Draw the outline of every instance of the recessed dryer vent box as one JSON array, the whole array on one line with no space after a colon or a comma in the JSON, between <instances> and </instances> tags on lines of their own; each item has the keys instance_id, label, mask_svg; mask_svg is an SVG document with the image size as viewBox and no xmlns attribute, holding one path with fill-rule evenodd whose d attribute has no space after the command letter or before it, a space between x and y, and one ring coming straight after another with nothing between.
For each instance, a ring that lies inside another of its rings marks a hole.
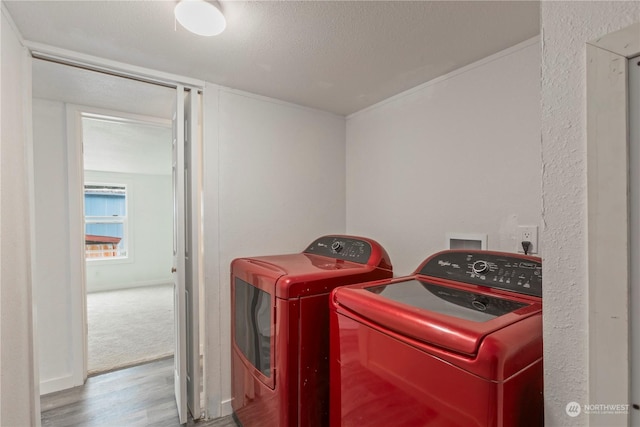
<instances>
[{"instance_id":1,"label":"recessed dryer vent box","mask_svg":"<svg viewBox=\"0 0 640 427\"><path fill-rule=\"evenodd\" d=\"M487 250L487 234L477 233L446 233L446 245L447 249L459 249L482 250Z\"/></svg>"}]
</instances>

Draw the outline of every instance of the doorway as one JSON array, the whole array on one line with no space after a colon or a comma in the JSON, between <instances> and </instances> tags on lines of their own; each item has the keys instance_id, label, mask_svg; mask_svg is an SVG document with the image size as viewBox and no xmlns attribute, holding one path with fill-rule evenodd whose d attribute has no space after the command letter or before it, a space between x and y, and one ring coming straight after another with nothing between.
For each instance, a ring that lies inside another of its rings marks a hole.
<instances>
[{"instance_id":1,"label":"doorway","mask_svg":"<svg viewBox=\"0 0 640 427\"><path fill-rule=\"evenodd\" d=\"M86 316L84 310L87 242L87 230L82 226L85 221L84 204L83 135L82 126L76 124L88 117L104 119L105 111L126 111L127 118L155 117L164 123L172 123L172 144L184 162L187 145L184 141L185 124L190 124L191 117L185 113L187 92L181 85L155 84L39 59L33 59L33 137L34 145L36 266L34 270L34 297L36 301L38 324L37 341L41 395L81 385L87 377ZM185 292L183 279L182 286L174 286L172 294L175 313L174 326L181 326L175 335L177 343L185 343L187 331L198 331L199 311L187 310ZM190 215L193 211L199 214L199 192L200 186L194 187L195 197L187 198L183 187L181 199L173 186L173 200L181 200L182 211ZM94 190L104 190L108 186L113 193L128 191L129 186L104 184L123 184L106 178L93 178ZM196 217L190 242L199 244L200 225ZM113 253L119 256L129 253L138 258L136 248L121 251L113 247ZM174 281L186 272L172 273L171 262L165 266ZM182 365L186 366L186 357L176 365L175 372L182 372ZM193 285L199 286L200 271L195 271ZM197 155L200 141L194 139L192 151ZM180 418L186 420L186 408L180 408ZM201 255L201 250L193 251L195 262ZM177 402L186 402L186 397L176 395ZM185 229L183 224L178 235L184 239ZM187 381L187 375L181 375L178 382ZM170 169L176 164L175 158L171 158ZM199 357L200 353L191 351L190 356ZM196 180L199 166L192 171ZM198 292L192 292L189 296L197 298ZM192 373L190 379L203 375ZM127 236L122 236L119 241L127 241ZM89 241L92 245L106 243ZM176 212L173 203L170 210ZM176 230L171 224L168 230ZM181 394L186 385L179 388Z\"/></svg>"},{"instance_id":2,"label":"doorway","mask_svg":"<svg viewBox=\"0 0 640 427\"><path fill-rule=\"evenodd\" d=\"M171 274L173 211L171 173L171 150L172 134L170 121L148 120L116 112L101 115L82 113L81 120L83 143L84 187L84 208L87 335L87 371L92 375L172 356L174 352L173 301L173 287Z\"/></svg>"}]
</instances>

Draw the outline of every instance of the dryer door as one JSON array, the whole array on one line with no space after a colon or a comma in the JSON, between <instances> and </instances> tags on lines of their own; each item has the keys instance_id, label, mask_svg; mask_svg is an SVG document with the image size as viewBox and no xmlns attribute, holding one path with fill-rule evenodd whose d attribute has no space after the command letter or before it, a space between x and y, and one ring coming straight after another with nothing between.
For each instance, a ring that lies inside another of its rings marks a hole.
<instances>
[{"instance_id":1,"label":"dryer door","mask_svg":"<svg viewBox=\"0 0 640 427\"><path fill-rule=\"evenodd\" d=\"M280 276L285 273L274 266L248 259L242 259L232 262L232 332L233 348L238 354L249 374L259 380L272 389L275 387L274 373L275 357L275 284Z\"/></svg>"},{"instance_id":2,"label":"dryer door","mask_svg":"<svg viewBox=\"0 0 640 427\"><path fill-rule=\"evenodd\" d=\"M272 358L271 353L273 336L272 323L272 295L235 276L234 281L235 298L234 311L235 326L234 337L235 343L246 360L266 378L271 378L272 366Z\"/></svg>"}]
</instances>

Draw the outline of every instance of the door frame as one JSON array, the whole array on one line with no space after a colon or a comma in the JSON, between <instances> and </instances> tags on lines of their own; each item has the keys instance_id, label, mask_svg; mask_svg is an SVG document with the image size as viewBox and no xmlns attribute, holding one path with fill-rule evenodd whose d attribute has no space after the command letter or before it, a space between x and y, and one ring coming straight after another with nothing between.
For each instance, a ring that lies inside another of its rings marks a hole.
<instances>
[{"instance_id":1,"label":"door frame","mask_svg":"<svg viewBox=\"0 0 640 427\"><path fill-rule=\"evenodd\" d=\"M640 255L640 129L640 121L634 121L630 120L629 137L630 144L629 148L630 188L630 259L637 259ZM640 404L640 372L638 364L640 360L640 328L632 326L630 330L630 392L630 425L640 425L640 413L632 406ZM629 59L629 117L640 117L640 56ZM631 262L630 310L630 325L640 325L640 265Z\"/></svg>"},{"instance_id":2,"label":"door frame","mask_svg":"<svg viewBox=\"0 0 640 427\"><path fill-rule=\"evenodd\" d=\"M74 386L83 384L88 375L88 325L86 300L87 296L86 261L84 254L84 209L83 188L85 181L82 136L82 119L86 116L102 116L116 118L123 122L139 123L170 127L172 122L168 119L164 119L125 112L75 104L66 104L67 142L67 177L69 204L69 219L68 223L70 242L69 266L72 303L72 344L71 366L72 370L71 380Z\"/></svg>"},{"instance_id":3,"label":"door frame","mask_svg":"<svg viewBox=\"0 0 640 427\"><path fill-rule=\"evenodd\" d=\"M200 93L206 104L207 99L204 81L88 55L35 42L24 40L23 44L29 53L29 59L35 58L127 78L177 89L181 85ZM205 419L209 416L209 408L214 415L219 413L220 402L213 402L220 397L216 392L210 401L208 394L208 352L211 347L207 334L206 322L200 322L200 328L205 337L203 352L204 373L202 383ZM73 253L69 255L80 265L70 271L70 282L81 283L83 288L73 290L74 307L84 307L81 298L85 298L84 282L85 270L83 254ZM86 312L76 310L72 314L74 322L80 329L74 333L74 344L77 336L83 337L86 330ZM77 184L82 168L77 167L77 161L82 158L82 151L78 152L76 148L67 152L68 165L75 165L74 178ZM210 268L217 270L217 257L210 263L204 263L203 252L199 252L199 276L203 278L207 276L202 272ZM71 208L69 221L71 225L81 223L83 212ZM71 241L79 244L73 245L80 253L84 244L82 233L77 231L71 237ZM206 291L206 287L202 282L201 289L200 302L205 308L211 304ZM39 384L39 359L34 357L32 369L35 384ZM82 358L86 350L83 346L74 345L73 358ZM74 378L80 377L81 385L85 378L86 366L84 361L81 370L72 374ZM192 209L200 213L204 201L199 198L194 198ZM71 197L81 197L75 190L69 193L71 206L82 206L82 200L71 205ZM201 164L197 163L199 168L197 173L201 180L201 191L203 186ZM203 119L200 123L202 135L208 131ZM200 242L204 241L202 223L198 228L200 235ZM38 355L38 344L34 335L34 354ZM216 95L218 85L208 85ZM32 128L33 124L32 118L28 117L28 128ZM41 414L36 414L38 421ZM69 128L77 132L75 127ZM73 174L70 169L67 174ZM199 143L204 144L203 138ZM213 357L214 361L220 357ZM204 113L200 111L201 118ZM200 152L204 149L201 145ZM216 350L220 353L221 349Z\"/></svg>"},{"instance_id":4,"label":"door frame","mask_svg":"<svg viewBox=\"0 0 640 427\"><path fill-rule=\"evenodd\" d=\"M640 54L640 22L599 38L586 44L587 62L587 194L588 204L587 219L589 302L589 398L591 403L614 403L625 404L630 402L630 333L629 329L630 309L629 305L630 273L629 171L628 74L627 63L629 59ZM625 415L590 414L591 424L629 425L630 412Z\"/></svg>"}]
</instances>

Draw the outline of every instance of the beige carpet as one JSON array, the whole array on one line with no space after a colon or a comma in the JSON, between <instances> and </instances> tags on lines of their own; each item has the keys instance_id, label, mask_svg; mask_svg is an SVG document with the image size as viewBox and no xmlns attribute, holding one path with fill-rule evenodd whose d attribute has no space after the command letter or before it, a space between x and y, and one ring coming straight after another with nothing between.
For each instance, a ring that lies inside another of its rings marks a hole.
<instances>
[{"instance_id":1,"label":"beige carpet","mask_svg":"<svg viewBox=\"0 0 640 427\"><path fill-rule=\"evenodd\" d=\"M88 371L90 375L134 365L173 355L174 345L173 285L162 285L104 292L91 293L87 295L88 337Z\"/></svg>"}]
</instances>

